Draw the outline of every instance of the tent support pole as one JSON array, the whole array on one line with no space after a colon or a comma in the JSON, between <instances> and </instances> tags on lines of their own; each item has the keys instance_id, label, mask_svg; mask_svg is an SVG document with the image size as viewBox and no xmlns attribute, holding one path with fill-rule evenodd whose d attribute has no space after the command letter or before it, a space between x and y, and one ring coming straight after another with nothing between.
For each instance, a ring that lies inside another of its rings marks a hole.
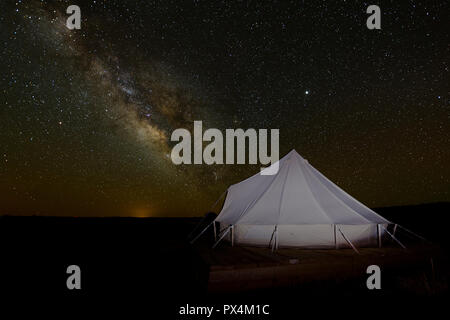
<instances>
[{"instance_id":1,"label":"tent support pole","mask_svg":"<svg viewBox=\"0 0 450 320\"><path fill-rule=\"evenodd\" d=\"M274 240L272 244L272 252L273 252L278 249L278 241L277 236L277 232L275 229L274 234Z\"/></svg>"},{"instance_id":2,"label":"tent support pole","mask_svg":"<svg viewBox=\"0 0 450 320\"><path fill-rule=\"evenodd\" d=\"M382 226L385 231L404 249L406 249L406 247L392 234L383 226Z\"/></svg>"},{"instance_id":3,"label":"tent support pole","mask_svg":"<svg viewBox=\"0 0 450 320\"><path fill-rule=\"evenodd\" d=\"M396 223L394 226L393 233L394 237L398 226Z\"/></svg>"},{"instance_id":4,"label":"tent support pole","mask_svg":"<svg viewBox=\"0 0 450 320\"><path fill-rule=\"evenodd\" d=\"M227 228L219 238L214 244L212 248L215 248L218 244L225 236L226 235L227 235L231 228L231 226Z\"/></svg>"},{"instance_id":5,"label":"tent support pole","mask_svg":"<svg viewBox=\"0 0 450 320\"><path fill-rule=\"evenodd\" d=\"M336 228L336 224L332 225L334 226L334 235L335 249L338 249L337 240Z\"/></svg>"},{"instance_id":6,"label":"tent support pole","mask_svg":"<svg viewBox=\"0 0 450 320\"><path fill-rule=\"evenodd\" d=\"M217 239L217 227L215 221L213 221L214 235L214 241L218 240Z\"/></svg>"},{"instance_id":7,"label":"tent support pole","mask_svg":"<svg viewBox=\"0 0 450 320\"><path fill-rule=\"evenodd\" d=\"M278 228L275 233L275 250L278 250L279 245L278 232Z\"/></svg>"},{"instance_id":8,"label":"tent support pole","mask_svg":"<svg viewBox=\"0 0 450 320\"><path fill-rule=\"evenodd\" d=\"M347 242L357 254L361 254L360 253L352 243L344 234L340 228L338 228L339 231Z\"/></svg>"},{"instance_id":9,"label":"tent support pole","mask_svg":"<svg viewBox=\"0 0 450 320\"><path fill-rule=\"evenodd\" d=\"M234 236L235 238L234 232L235 234L234 230L234 226L235 225L231 226L230 230L231 236L231 245L233 248L234 244Z\"/></svg>"},{"instance_id":10,"label":"tent support pole","mask_svg":"<svg viewBox=\"0 0 450 320\"><path fill-rule=\"evenodd\" d=\"M270 237L269 246L272 250L272 252L276 249L278 249L277 238L278 238L277 225L275 225L274 229L273 227L272 237ZM272 241L273 239L273 243Z\"/></svg>"},{"instance_id":11,"label":"tent support pole","mask_svg":"<svg viewBox=\"0 0 450 320\"><path fill-rule=\"evenodd\" d=\"M276 240L275 240L276 235L275 235L277 228L277 224L276 226L275 224L274 229L272 233L271 238L269 242L269 248L273 249L272 250L273 253L274 250L274 245ZM275 242L272 242L273 241Z\"/></svg>"},{"instance_id":12,"label":"tent support pole","mask_svg":"<svg viewBox=\"0 0 450 320\"><path fill-rule=\"evenodd\" d=\"M380 248L382 247L381 232L380 228L380 224L377 224L377 228L378 242L378 247Z\"/></svg>"},{"instance_id":13,"label":"tent support pole","mask_svg":"<svg viewBox=\"0 0 450 320\"><path fill-rule=\"evenodd\" d=\"M212 222L205 227L194 239L190 241L190 244L193 244L207 229L213 224L214 224L215 221Z\"/></svg>"}]
</instances>

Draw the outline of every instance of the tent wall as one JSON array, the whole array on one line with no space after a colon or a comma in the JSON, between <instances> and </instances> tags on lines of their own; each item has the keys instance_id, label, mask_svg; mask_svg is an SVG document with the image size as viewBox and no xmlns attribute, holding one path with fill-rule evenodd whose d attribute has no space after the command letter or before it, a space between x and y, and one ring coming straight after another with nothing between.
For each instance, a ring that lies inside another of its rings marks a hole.
<instances>
[{"instance_id":1,"label":"tent wall","mask_svg":"<svg viewBox=\"0 0 450 320\"><path fill-rule=\"evenodd\" d=\"M278 225L276 234L279 247L319 248L336 248L336 243L338 248L351 248L338 230L335 235L335 226L328 224L319 224L317 225ZM271 240L275 241L274 229L276 225L234 225L234 245L244 245L268 247ZM356 247L374 247L378 246L378 229L376 224L367 224L365 225L336 225ZM231 242L231 238L229 235L226 239ZM381 227L382 236L384 235L384 231ZM222 223L221 229L226 228Z\"/></svg>"},{"instance_id":2,"label":"tent wall","mask_svg":"<svg viewBox=\"0 0 450 320\"><path fill-rule=\"evenodd\" d=\"M263 175L259 173L245 180L231 186L227 190L227 195L222 209L215 221L221 224L221 230L233 225L233 231L225 239L231 240L231 234L235 245L268 246L276 240L276 247L333 248L349 248L351 243L355 248L360 247L377 247L386 229L376 227L380 224L387 227L390 222L352 197L328 179L312 166L293 149L279 161L279 169L276 175ZM278 230L273 233L276 225Z\"/></svg>"},{"instance_id":3,"label":"tent wall","mask_svg":"<svg viewBox=\"0 0 450 320\"><path fill-rule=\"evenodd\" d=\"M325 177L297 153L293 150L279 161L279 170L276 175L266 176L259 173L239 183L230 186L222 209L216 221L232 225L238 224L245 225L296 225L333 224L350 225L383 224L390 222L363 205Z\"/></svg>"}]
</instances>

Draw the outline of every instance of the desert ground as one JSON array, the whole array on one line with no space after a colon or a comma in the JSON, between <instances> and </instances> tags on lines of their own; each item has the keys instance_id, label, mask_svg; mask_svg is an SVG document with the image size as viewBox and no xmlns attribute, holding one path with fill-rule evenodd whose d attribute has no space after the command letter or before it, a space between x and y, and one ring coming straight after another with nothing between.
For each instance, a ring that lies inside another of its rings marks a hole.
<instances>
[{"instance_id":1,"label":"desert ground","mask_svg":"<svg viewBox=\"0 0 450 320\"><path fill-rule=\"evenodd\" d=\"M163 303L171 305L202 301L217 303L225 301L252 301L270 303L284 308L292 299L319 297L359 301L372 297L388 301L393 298L416 297L443 299L448 297L449 273L448 243L444 223L435 223L449 212L450 204L431 204L421 206L384 208L376 210L390 220L402 224L429 239L432 244L404 239L408 246L405 250L392 242L381 248L360 248L360 256L350 249L332 250L280 249L273 253L269 248L231 247L226 241L212 250L213 234L208 232L192 246L187 239L188 234L199 224L202 218L85 218L23 217L1 216L0 221L0 234L2 246L1 281L3 290L11 296L86 297L111 296L143 299L158 307ZM72 264L80 265L82 275L82 290L70 292L66 287L66 267ZM382 271L382 290L368 290L366 286L366 267L372 264L378 264Z\"/></svg>"}]
</instances>

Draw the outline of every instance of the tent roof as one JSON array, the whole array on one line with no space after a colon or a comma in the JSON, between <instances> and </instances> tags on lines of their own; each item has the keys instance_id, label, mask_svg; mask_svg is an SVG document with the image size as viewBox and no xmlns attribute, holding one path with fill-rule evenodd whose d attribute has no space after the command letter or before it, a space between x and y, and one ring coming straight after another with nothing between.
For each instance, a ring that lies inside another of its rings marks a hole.
<instances>
[{"instance_id":1,"label":"tent roof","mask_svg":"<svg viewBox=\"0 0 450 320\"><path fill-rule=\"evenodd\" d=\"M262 175L261 172L228 188L228 193L222 210L216 220L225 224L262 225L330 224L346 224L350 225L391 223L355 199L329 180L312 166L293 149L286 156L279 160L279 169L276 175Z\"/></svg>"}]
</instances>

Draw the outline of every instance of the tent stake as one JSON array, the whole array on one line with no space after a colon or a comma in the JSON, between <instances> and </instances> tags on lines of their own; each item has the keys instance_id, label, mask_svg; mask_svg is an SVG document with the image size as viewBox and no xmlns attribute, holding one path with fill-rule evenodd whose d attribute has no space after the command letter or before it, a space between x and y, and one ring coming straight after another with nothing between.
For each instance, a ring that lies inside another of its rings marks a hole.
<instances>
[{"instance_id":1,"label":"tent stake","mask_svg":"<svg viewBox=\"0 0 450 320\"><path fill-rule=\"evenodd\" d=\"M344 238L349 244L357 254L361 254L360 253L356 248L351 242L344 234L340 228L338 228L338 229Z\"/></svg>"}]
</instances>

